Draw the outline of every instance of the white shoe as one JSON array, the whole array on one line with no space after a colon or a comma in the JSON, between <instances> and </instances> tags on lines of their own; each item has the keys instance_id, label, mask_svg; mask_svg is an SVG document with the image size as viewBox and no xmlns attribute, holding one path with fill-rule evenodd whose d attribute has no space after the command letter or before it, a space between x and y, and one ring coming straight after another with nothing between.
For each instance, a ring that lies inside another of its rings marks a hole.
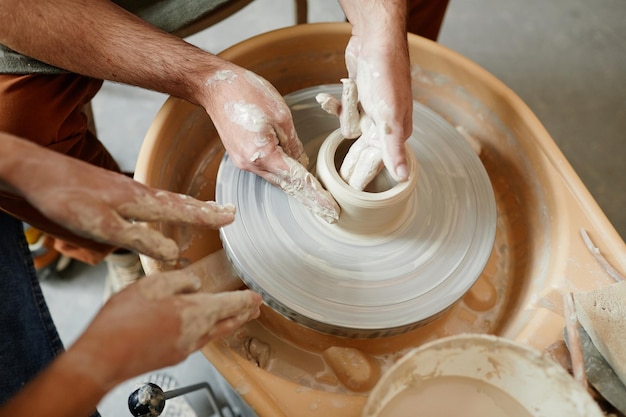
<instances>
[{"instance_id":1,"label":"white shoe","mask_svg":"<svg viewBox=\"0 0 626 417\"><path fill-rule=\"evenodd\" d=\"M145 275L138 254L135 252L126 251L122 253L113 253L104 258L107 265L107 274L105 284L104 299L105 301L112 295L116 293Z\"/></svg>"}]
</instances>

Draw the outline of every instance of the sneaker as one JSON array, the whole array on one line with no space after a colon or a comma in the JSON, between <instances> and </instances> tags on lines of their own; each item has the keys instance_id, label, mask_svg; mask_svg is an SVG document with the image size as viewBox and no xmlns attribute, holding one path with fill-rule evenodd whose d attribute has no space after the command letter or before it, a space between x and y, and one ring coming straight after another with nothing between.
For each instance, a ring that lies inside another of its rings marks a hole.
<instances>
[{"instance_id":1,"label":"sneaker","mask_svg":"<svg viewBox=\"0 0 626 417\"><path fill-rule=\"evenodd\" d=\"M110 296L116 293L145 275L139 257L138 253L125 250L119 250L107 256L105 259L107 266L107 274L105 284L104 300L106 301Z\"/></svg>"},{"instance_id":2,"label":"sneaker","mask_svg":"<svg viewBox=\"0 0 626 417\"><path fill-rule=\"evenodd\" d=\"M33 261L36 272L40 279L45 278L50 275L52 271L60 272L64 270L69 266L71 259L57 251L54 247L54 239L41 231L24 222L23 229Z\"/></svg>"}]
</instances>

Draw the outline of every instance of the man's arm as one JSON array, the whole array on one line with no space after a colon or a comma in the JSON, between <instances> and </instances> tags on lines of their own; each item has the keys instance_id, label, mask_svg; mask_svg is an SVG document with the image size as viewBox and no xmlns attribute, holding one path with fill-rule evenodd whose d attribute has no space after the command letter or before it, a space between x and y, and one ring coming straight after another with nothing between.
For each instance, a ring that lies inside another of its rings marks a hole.
<instances>
[{"instance_id":1,"label":"man's arm","mask_svg":"<svg viewBox=\"0 0 626 417\"><path fill-rule=\"evenodd\" d=\"M294 127L290 111L280 94L265 80L240 67L202 50L145 22L108 0L0 0L0 42L16 51L52 65L87 76L129 84L179 97L204 107L214 123L226 149L237 166L261 176L299 200L314 212L330 222L337 220L339 208L333 198L305 168L308 161Z\"/></svg>"},{"instance_id":2,"label":"man's arm","mask_svg":"<svg viewBox=\"0 0 626 417\"><path fill-rule=\"evenodd\" d=\"M197 95L207 75L220 68L224 61L176 37L168 34L136 17L111 1L105 0L0 0L0 20L4 23L0 29L0 43L5 45L23 54L64 69L91 77L115 81L138 86L183 98L197 103Z\"/></svg>"}]
</instances>

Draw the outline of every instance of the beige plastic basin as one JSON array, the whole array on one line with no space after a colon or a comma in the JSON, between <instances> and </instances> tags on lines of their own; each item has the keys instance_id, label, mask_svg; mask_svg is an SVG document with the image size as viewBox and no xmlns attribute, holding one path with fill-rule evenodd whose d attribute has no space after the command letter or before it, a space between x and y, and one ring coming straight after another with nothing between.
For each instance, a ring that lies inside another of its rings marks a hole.
<instances>
[{"instance_id":1,"label":"beige plastic basin","mask_svg":"<svg viewBox=\"0 0 626 417\"><path fill-rule=\"evenodd\" d=\"M380 362L382 371L409 349L435 339L461 333L486 333L506 337L541 350L563 337L562 294L592 289L613 283L611 278L585 245L580 233L583 228L611 265L618 270L626 271L626 249L623 242L539 121L518 96L479 66L456 53L428 40L410 34L409 47L411 56L414 98L437 112L481 148L480 157L489 174L496 198L498 221L496 241L491 257L481 277L460 303L432 323L403 335L369 340L343 339L309 330L265 308L260 319L245 328L239 336L254 335L270 344L285 344L289 349L275 350L278 360L296 366L332 346L356 348L366 356ZM215 129L203 109L176 98L169 98L157 115L148 132L140 152L135 178L151 186L188 194L201 199L214 199L215 179L223 150ZM283 95L314 85L337 83L346 75L343 54L350 32L348 23L303 25L275 31L247 40L224 51L221 56L266 77ZM278 370L263 369L241 355L238 346L232 340L209 343L202 351L259 416L357 416L361 414L368 392L357 393L344 388L327 389L328 373L319 372L311 385L284 375ZM184 256L194 261L221 248L218 232L160 225L152 225L178 241L184 249ZM142 258L147 271L164 267L151 259ZM290 357L279 358L287 350Z\"/></svg>"}]
</instances>

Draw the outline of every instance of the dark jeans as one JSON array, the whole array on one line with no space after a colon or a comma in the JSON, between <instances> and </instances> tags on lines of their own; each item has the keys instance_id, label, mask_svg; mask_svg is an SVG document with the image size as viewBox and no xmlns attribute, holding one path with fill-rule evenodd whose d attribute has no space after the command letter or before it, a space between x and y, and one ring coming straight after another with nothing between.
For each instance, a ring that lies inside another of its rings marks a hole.
<instances>
[{"instance_id":1,"label":"dark jeans","mask_svg":"<svg viewBox=\"0 0 626 417\"><path fill-rule=\"evenodd\" d=\"M48 365L64 348L50 314L41 290L28 247L24 236L22 222L5 213L0 210L0 404L5 402L14 395L29 381ZM92 416L99 416L97 412Z\"/></svg>"}]
</instances>

